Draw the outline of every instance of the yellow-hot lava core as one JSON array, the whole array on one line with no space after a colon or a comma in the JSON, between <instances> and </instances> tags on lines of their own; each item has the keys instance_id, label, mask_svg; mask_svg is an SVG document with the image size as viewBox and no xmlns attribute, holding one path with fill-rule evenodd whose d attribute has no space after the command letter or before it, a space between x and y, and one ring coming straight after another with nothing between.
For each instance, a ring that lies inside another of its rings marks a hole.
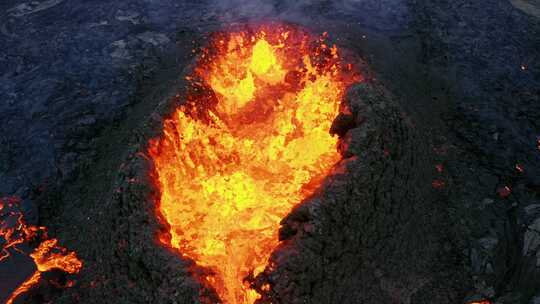
<instances>
[{"instance_id":1,"label":"yellow-hot lava core","mask_svg":"<svg viewBox=\"0 0 540 304\"><path fill-rule=\"evenodd\" d=\"M355 80L350 65L343 65L336 47L327 47L323 38L313 39L307 33L291 27L262 27L257 30L218 34L204 51L192 76L186 103L178 108L164 123L163 137L150 141L149 153L155 165L157 184L161 192L158 211L169 226L170 237L161 239L201 266L211 268L215 274L204 278L216 291L224 303L252 303L260 296L243 281L250 274L256 275L263 270L273 249L278 245L279 222L294 206L313 193L341 156L336 149L338 139L328 134L332 122L340 110L340 104L346 87Z\"/></svg>"}]
</instances>

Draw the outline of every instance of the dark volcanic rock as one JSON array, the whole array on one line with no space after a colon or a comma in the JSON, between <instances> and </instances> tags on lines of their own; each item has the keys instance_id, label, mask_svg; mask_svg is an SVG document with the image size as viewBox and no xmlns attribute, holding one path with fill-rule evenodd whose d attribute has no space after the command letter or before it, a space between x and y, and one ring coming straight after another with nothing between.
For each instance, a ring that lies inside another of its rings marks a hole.
<instances>
[{"instance_id":1,"label":"dark volcanic rock","mask_svg":"<svg viewBox=\"0 0 540 304\"><path fill-rule=\"evenodd\" d=\"M339 137L343 137L347 132L349 130L355 127L356 125L354 116L352 114L348 114L340 113L335 119L333 122L330 130L330 134L335 135L337 134Z\"/></svg>"},{"instance_id":2,"label":"dark volcanic rock","mask_svg":"<svg viewBox=\"0 0 540 304\"><path fill-rule=\"evenodd\" d=\"M540 151L536 144L540 128L539 122L540 104L540 19L525 14L512 6L526 1L501 1L493 0L480 3L468 1L445 1L415 2L418 30L424 38L423 60L432 67L455 78L455 102L447 124L456 136L455 144L459 159L449 165L452 177L464 187L454 192L456 205L465 206L472 218L463 217L467 236L471 245L469 249L472 269L476 287L494 296L502 303L527 303L540 289L540 269L535 265L534 252L525 251L526 235L530 235L530 226L534 220L530 217L523 217L523 210L537 201L537 193L533 190L540 178Z\"/></svg>"}]
</instances>

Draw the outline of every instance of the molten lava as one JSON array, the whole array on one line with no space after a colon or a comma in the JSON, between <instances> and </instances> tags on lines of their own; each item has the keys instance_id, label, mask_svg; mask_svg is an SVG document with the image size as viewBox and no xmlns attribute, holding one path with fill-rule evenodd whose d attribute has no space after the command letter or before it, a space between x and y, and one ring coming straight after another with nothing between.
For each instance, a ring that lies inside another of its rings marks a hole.
<instances>
[{"instance_id":1,"label":"molten lava","mask_svg":"<svg viewBox=\"0 0 540 304\"><path fill-rule=\"evenodd\" d=\"M39 239L41 242L37 248L30 254L37 268L35 272L12 293L5 304L11 304L21 294L31 289L34 285L38 284L41 277L41 273L55 269L58 269L71 274L79 272L82 267L82 262L79 260L74 252L69 252L64 248L59 246L57 239L49 239L47 236L47 231L45 227L39 227L26 224L23 218L23 214L14 210L14 206L20 203L19 199L15 198L5 198L0 200L0 235L5 241L0 250L0 262L10 257L13 251L24 253L19 247L20 244L34 242Z\"/></svg>"},{"instance_id":2,"label":"molten lava","mask_svg":"<svg viewBox=\"0 0 540 304\"><path fill-rule=\"evenodd\" d=\"M161 240L201 266L211 269L215 274L202 278L212 285L224 303L252 303L260 296L245 283L245 278L263 271L272 251L278 244L279 221L297 204L314 192L341 156L336 149L338 138L329 135L330 126L338 113L346 87L357 80L350 65L343 64L336 47L325 45L324 36L314 40L305 32L289 27L264 27L253 32L247 31L218 34L204 51L190 81L186 103L178 108L164 123L163 137L150 141L149 153L155 165L156 181L161 193L158 211L170 228L166 237L160 236Z\"/></svg>"}]
</instances>

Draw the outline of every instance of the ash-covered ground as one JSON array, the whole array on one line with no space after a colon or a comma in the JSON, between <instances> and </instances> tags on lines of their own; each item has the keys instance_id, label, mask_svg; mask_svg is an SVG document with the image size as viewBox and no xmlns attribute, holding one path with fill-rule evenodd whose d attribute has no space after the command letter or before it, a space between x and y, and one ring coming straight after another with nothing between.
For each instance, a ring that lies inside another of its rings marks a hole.
<instances>
[{"instance_id":1,"label":"ash-covered ground","mask_svg":"<svg viewBox=\"0 0 540 304\"><path fill-rule=\"evenodd\" d=\"M161 121L182 99L173 97L183 89L182 78L194 63L192 49L204 44L208 33L236 24L274 20L296 23L318 33L327 31L338 45L359 57L369 82L351 92L350 101L366 119L348 134L355 144L349 154L358 158L347 163L345 173L323 188L319 197L304 203L285 220L281 235L286 244L271 257L278 267L255 279L256 287L269 282L275 287L262 298L275 303L458 303L488 298L495 303L540 304L540 5L537 0L434 1L402 0L277 1L148 1L80 1L52 0L27 2L5 0L0 7L0 197L18 196L29 221L47 227L50 235L81 257L85 265L72 288L54 291L54 286L42 286L20 299L20 303L197 303L201 297L211 299L215 296L191 278L186 269L192 264L155 244L155 230L161 228L154 216L151 197L157 195L147 179L152 165L140 154L149 138L159 135ZM33 271L29 259L19 258L0 265L0 299L5 297Z\"/></svg>"}]
</instances>

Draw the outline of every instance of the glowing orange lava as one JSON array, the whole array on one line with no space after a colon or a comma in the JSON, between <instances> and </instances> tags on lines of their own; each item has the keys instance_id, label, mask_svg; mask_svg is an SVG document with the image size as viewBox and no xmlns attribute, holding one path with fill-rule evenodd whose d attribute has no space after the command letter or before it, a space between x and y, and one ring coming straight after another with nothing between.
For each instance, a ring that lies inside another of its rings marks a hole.
<instances>
[{"instance_id":1,"label":"glowing orange lava","mask_svg":"<svg viewBox=\"0 0 540 304\"><path fill-rule=\"evenodd\" d=\"M275 27L263 27L253 32L247 31L218 34L204 51L192 76L188 77L191 83L186 103L178 108L164 123L163 137L150 142L149 153L153 160L161 193L158 211L170 227L170 236L160 236L161 240L202 266L212 269L216 273L203 279L212 285L224 303L252 303L260 296L243 281L249 274L256 275L263 271L271 253L278 243L279 222L294 206L313 193L341 156L336 149L338 138L329 135L330 126L340 110L340 106L346 87L356 80L350 65L343 64L336 46L326 46L323 38L313 39L305 32L289 27Z\"/></svg>"},{"instance_id":2,"label":"glowing orange lava","mask_svg":"<svg viewBox=\"0 0 540 304\"><path fill-rule=\"evenodd\" d=\"M11 304L21 294L29 290L39 282L42 272L58 269L71 274L79 272L82 267L82 262L79 260L74 252L69 252L64 248L59 246L57 239L48 239L47 232L45 227L39 227L26 224L23 218L23 214L17 211L10 210L15 205L20 203L19 199L15 198L5 198L0 200L0 211L4 211L5 214L0 214L5 219L15 219L15 223L7 223L3 218L0 222L0 235L5 241L1 248L0 255L0 262L10 257L12 251L16 251L24 253L18 246L18 245L35 241L37 239L42 241L38 247L30 254L36 266L36 271L13 292L7 300L5 304Z\"/></svg>"}]
</instances>

